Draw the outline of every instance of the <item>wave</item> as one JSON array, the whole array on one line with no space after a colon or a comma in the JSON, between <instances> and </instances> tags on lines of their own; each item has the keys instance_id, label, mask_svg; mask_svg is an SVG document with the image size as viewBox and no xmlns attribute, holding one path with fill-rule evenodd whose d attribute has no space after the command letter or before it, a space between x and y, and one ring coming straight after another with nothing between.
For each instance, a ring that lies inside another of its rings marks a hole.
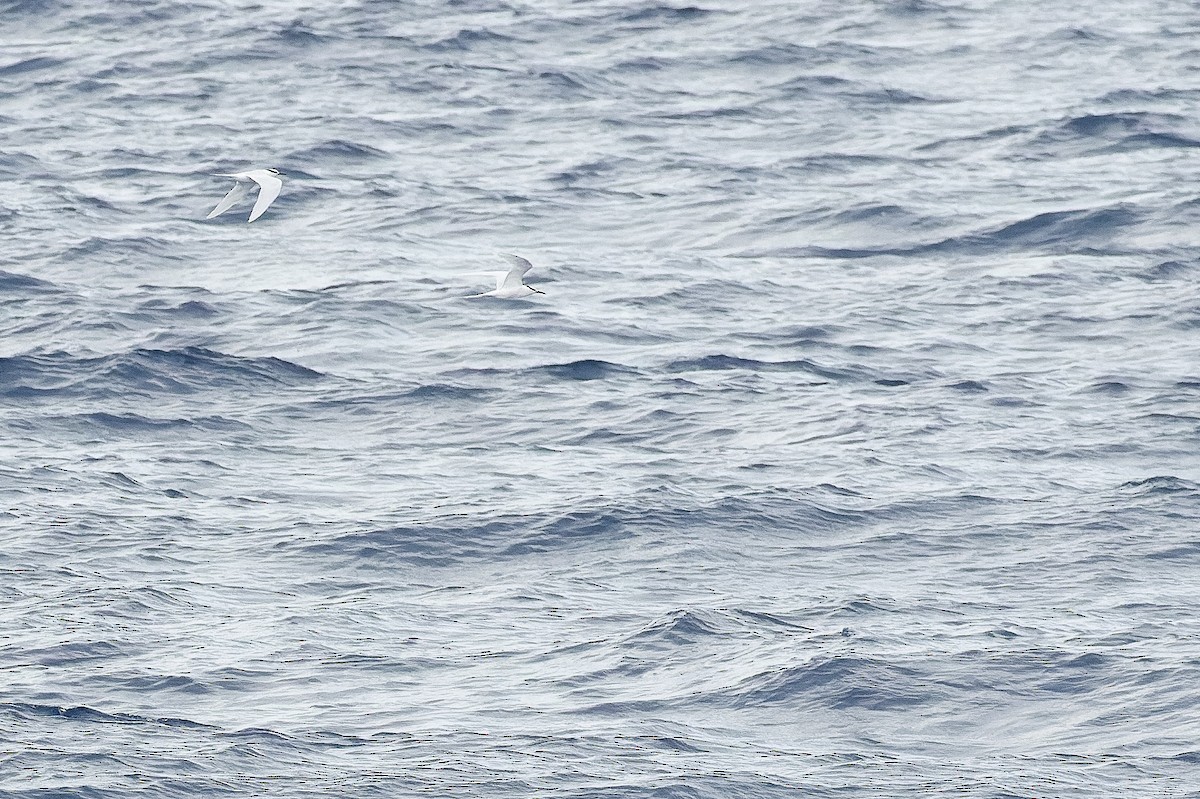
<instances>
[{"instance_id":1,"label":"wave","mask_svg":"<svg viewBox=\"0 0 1200 799\"><path fill-rule=\"evenodd\" d=\"M1056 253L1081 253L1110 252L1123 233L1141 224L1145 217L1145 212L1124 203L1115 206L1042 212L998 226L988 226L974 232L927 242L900 242L893 246L870 247L833 247L813 245L738 253L738 257L760 258L765 257L855 259L891 256L995 254L1008 252L1041 251Z\"/></svg>"},{"instance_id":2,"label":"wave","mask_svg":"<svg viewBox=\"0 0 1200 799\"><path fill-rule=\"evenodd\" d=\"M727 639L732 638L759 639L767 630L790 634L806 634L813 631L810 627L784 619L777 614L747 611L736 609L724 610L693 608L676 610L653 622L625 639L625 644L670 647L695 643L708 639Z\"/></svg>"},{"instance_id":3,"label":"wave","mask_svg":"<svg viewBox=\"0 0 1200 799\"><path fill-rule=\"evenodd\" d=\"M0 66L0 76L12 76L56 68L69 62L65 60L48 57L35 57Z\"/></svg>"},{"instance_id":4,"label":"wave","mask_svg":"<svg viewBox=\"0 0 1200 799\"><path fill-rule=\"evenodd\" d=\"M644 22L651 21L672 23L698 20L714 15L715 11L694 6L672 6L652 4L637 10L623 13L617 18L623 22Z\"/></svg>"},{"instance_id":5,"label":"wave","mask_svg":"<svg viewBox=\"0 0 1200 799\"><path fill-rule=\"evenodd\" d=\"M425 403L437 404L447 401L481 400L493 395L495 391L487 388L469 387L444 384L425 384L417 387L405 393L404 398Z\"/></svg>"},{"instance_id":6,"label":"wave","mask_svg":"<svg viewBox=\"0 0 1200 799\"><path fill-rule=\"evenodd\" d=\"M424 49L437 52L451 51L464 52L470 52L478 49L485 45L504 44L516 41L511 37L485 28L472 29L463 27L454 35L424 46Z\"/></svg>"},{"instance_id":7,"label":"wave","mask_svg":"<svg viewBox=\"0 0 1200 799\"><path fill-rule=\"evenodd\" d=\"M361 143L338 139L334 139L300 150L288 153L287 160L312 165L322 165L330 161L341 162L367 162L389 158L390 154L385 151Z\"/></svg>"},{"instance_id":8,"label":"wave","mask_svg":"<svg viewBox=\"0 0 1200 799\"><path fill-rule=\"evenodd\" d=\"M505 376L514 377L528 377L538 379L549 377L557 380L586 381L601 380L642 374L637 368L618 363L595 359L582 359L577 361L544 364L528 367L511 368L481 367L457 369L444 373L444 377L483 377L500 378Z\"/></svg>"},{"instance_id":9,"label":"wave","mask_svg":"<svg viewBox=\"0 0 1200 799\"><path fill-rule=\"evenodd\" d=\"M571 71L551 70L540 70L531 74L535 81L548 92L552 92L554 96L565 98L584 99L597 97L601 92L597 85L601 83L594 74L586 77L578 70Z\"/></svg>"},{"instance_id":10,"label":"wave","mask_svg":"<svg viewBox=\"0 0 1200 799\"><path fill-rule=\"evenodd\" d=\"M1075 116L1040 125L1014 125L998 127L976 134L944 138L918 146L915 150L944 156L974 154L980 146L993 145L1012 159L1041 161L1050 158L1099 156L1150 149L1188 149L1200 147L1200 138L1190 135L1188 118L1173 114L1122 111Z\"/></svg>"},{"instance_id":11,"label":"wave","mask_svg":"<svg viewBox=\"0 0 1200 799\"><path fill-rule=\"evenodd\" d=\"M1055 248L1076 249L1101 246L1111 241L1122 229L1135 225L1140 219L1140 212L1129 206L1119 205L1111 207L1048 212L1035 215L1004 226L997 230L967 238L962 241L963 246L1008 250L1014 249Z\"/></svg>"},{"instance_id":12,"label":"wave","mask_svg":"<svg viewBox=\"0 0 1200 799\"><path fill-rule=\"evenodd\" d=\"M0 358L0 394L14 396L32 393L64 394L85 392L93 396L126 396L130 394L186 394L217 390L241 390L304 385L326 377L321 373L276 357L240 357L198 347L188 347L177 350L136 349L130 352L97 357L82 357L63 352Z\"/></svg>"},{"instance_id":13,"label":"wave","mask_svg":"<svg viewBox=\"0 0 1200 799\"><path fill-rule=\"evenodd\" d=\"M317 32L301 20L296 19L276 30L273 35L276 40L288 45L299 46L309 46L321 44L331 41L335 38Z\"/></svg>"},{"instance_id":14,"label":"wave","mask_svg":"<svg viewBox=\"0 0 1200 799\"><path fill-rule=\"evenodd\" d=\"M585 508L571 507L518 516L497 514L469 515L458 513L334 533L319 541L297 540L287 545L323 558L338 558L363 565L389 569L394 562L443 566L478 558L517 557L535 553L597 546L655 533L674 535L685 529L692 535L713 534L721 538L744 533L755 537L776 534L793 539L812 533L856 527L892 509L867 510L860 495L820 485L804 493L780 490L740 494L709 503L689 504L658 497L654 491L614 503L598 503Z\"/></svg>"},{"instance_id":15,"label":"wave","mask_svg":"<svg viewBox=\"0 0 1200 799\"><path fill-rule=\"evenodd\" d=\"M132 254L143 255L173 261L184 260L173 241L143 235L133 236L93 236L65 250L56 259L78 267L98 259L108 263L122 263ZM106 211L121 211L117 207L100 198L78 195L68 201L74 206L83 205Z\"/></svg>"},{"instance_id":16,"label":"wave","mask_svg":"<svg viewBox=\"0 0 1200 799\"><path fill-rule=\"evenodd\" d=\"M1145 497L1161 496L1166 497L1185 496L1193 498L1200 498L1200 484L1189 480L1172 475L1160 475L1152 477L1124 483L1119 488L1120 492L1136 494Z\"/></svg>"},{"instance_id":17,"label":"wave","mask_svg":"<svg viewBox=\"0 0 1200 799\"><path fill-rule=\"evenodd\" d=\"M54 293L62 290L52 282L27 275L0 270L0 292L11 293Z\"/></svg>"},{"instance_id":18,"label":"wave","mask_svg":"<svg viewBox=\"0 0 1200 799\"><path fill-rule=\"evenodd\" d=\"M833 381L859 380L867 377L864 372L845 369L835 369L822 366L808 359L781 361L767 361L719 354L694 358L677 359L666 364L664 368L667 372L673 373L705 371L740 370L755 372L802 372Z\"/></svg>"},{"instance_id":19,"label":"wave","mask_svg":"<svg viewBox=\"0 0 1200 799\"><path fill-rule=\"evenodd\" d=\"M746 679L728 689L710 694L704 701L739 708L758 708L782 705L814 705L840 710L859 708L878 711L908 709L940 701L938 694L920 671L876 658L847 655L819 656L804 664L766 671Z\"/></svg>"},{"instance_id":20,"label":"wave","mask_svg":"<svg viewBox=\"0 0 1200 799\"><path fill-rule=\"evenodd\" d=\"M157 417L134 413L93 412L78 415L75 418L86 422L89 427L99 427L129 435L143 433L155 433L176 430L187 430L196 429L230 431L241 431L250 429L247 425L236 420L220 416L178 417Z\"/></svg>"},{"instance_id":21,"label":"wave","mask_svg":"<svg viewBox=\"0 0 1200 799\"><path fill-rule=\"evenodd\" d=\"M1199 264L1195 262L1189 262L1177 260L1169 260L1160 262L1138 273L1138 277L1147 282L1164 282L1188 278L1196 269Z\"/></svg>"},{"instance_id":22,"label":"wave","mask_svg":"<svg viewBox=\"0 0 1200 799\"><path fill-rule=\"evenodd\" d=\"M6 712L25 717L55 717L74 721L104 724L152 725L192 729L218 729L209 725L182 718L166 716L160 717L126 713L113 713L101 711L85 705L61 706L22 702L0 702L0 712Z\"/></svg>"},{"instance_id":23,"label":"wave","mask_svg":"<svg viewBox=\"0 0 1200 799\"><path fill-rule=\"evenodd\" d=\"M1019 150L1044 158L1050 155L1100 155L1148 149L1171 149L1200 147L1200 140L1187 133L1190 123L1187 118L1179 115L1150 112L1114 112L1083 115L1065 118L1053 126L1038 133Z\"/></svg>"},{"instance_id":24,"label":"wave","mask_svg":"<svg viewBox=\"0 0 1200 799\"><path fill-rule=\"evenodd\" d=\"M814 47L791 42L775 42L768 45L740 51L728 57L729 63L756 66L802 65L822 63L826 61L825 51L818 47ZM804 76L776 86L786 88L797 88L808 85L812 82L819 86L844 85L854 85L851 80L830 76Z\"/></svg>"},{"instance_id":25,"label":"wave","mask_svg":"<svg viewBox=\"0 0 1200 799\"><path fill-rule=\"evenodd\" d=\"M528 371L545 375L564 380L591 381L638 374L638 370L621 364L595 359L585 359L577 361L559 364L548 364L535 367Z\"/></svg>"},{"instance_id":26,"label":"wave","mask_svg":"<svg viewBox=\"0 0 1200 799\"><path fill-rule=\"evenodd\" d=\"M151 318L211 319L220 315L220 310L212 304L199 300L189 300L176 303L162 299L156 298L142 302L138 307L136 315Z\"/></svg>"}]
</instances>

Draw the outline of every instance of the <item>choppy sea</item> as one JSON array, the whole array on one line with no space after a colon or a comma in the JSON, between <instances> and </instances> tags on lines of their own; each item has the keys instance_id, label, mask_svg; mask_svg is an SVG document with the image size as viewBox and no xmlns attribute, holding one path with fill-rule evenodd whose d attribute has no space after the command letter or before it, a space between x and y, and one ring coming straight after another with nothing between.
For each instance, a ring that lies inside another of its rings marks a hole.
<instances>
[{"instance_id":1,"label":"choppy sea","mask_svg":"<svg viewBox=\"0 0 1200 799\"><path fill-rule=\"evenodd\" d=\"M1179 2L549 0L457 1L3 0L0 20L0 796L21 799L422 796L567 799L1200 797L1200 8ZM282 171L284 192L261 219L247 225L248 205L205 219L232 183L219 174L257 167ZM500 252L530 259L531 299L481 298Z\"/></svg>"}]
</instances>

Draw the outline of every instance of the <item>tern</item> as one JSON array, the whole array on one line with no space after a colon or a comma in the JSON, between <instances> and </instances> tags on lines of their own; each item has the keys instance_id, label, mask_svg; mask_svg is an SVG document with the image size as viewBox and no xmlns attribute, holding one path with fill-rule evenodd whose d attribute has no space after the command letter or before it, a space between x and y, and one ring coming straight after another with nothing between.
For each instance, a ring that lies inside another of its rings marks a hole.
<instances>
[{"instance_id":1,"label":"tern","mask_svg":"<svg viewBox=\"0 0 1200 799\"><path fill-rule=\"evenodd\" d=\"M506 254L500 255L514 266L508 271L490 273L497 279L497 286L495 290L468 296L475 297L519 298L534 294L545 294L538 289L524 284L522 277L532 269L532 264L527 260L518 256Z\"/></svg>"},{"instance_id":2,"label":"tern","mask_svg":"<svg viewBox=\"0 0 1200 799\"><path fill-rule=\"evenodd\" d=\"M216 175L222 177L231 177L235 179L235 185L206 218L211 219L227 211L244 196L250 183L256 183L259 188L259 194L247 222L253 222L261 216L278 196L282 187L279 170L272 168Z\"/></svg>"}]
</instances>

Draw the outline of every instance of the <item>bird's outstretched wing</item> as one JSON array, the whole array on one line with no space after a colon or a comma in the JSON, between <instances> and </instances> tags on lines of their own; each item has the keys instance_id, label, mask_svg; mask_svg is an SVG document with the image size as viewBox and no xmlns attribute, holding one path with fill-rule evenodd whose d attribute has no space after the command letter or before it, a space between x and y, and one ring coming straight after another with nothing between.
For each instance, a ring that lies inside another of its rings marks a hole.
<instances>
[{"instance_id":1,"label":"bird's outstretched wing","mask_svg":"<svg viewBox=\"0 0 1200 799\"><path fill-rule=\"evenodd\" d=\"M497 288L508 287L518 287L523 285L523 276L532 269L532 264L527 260L521 257L509 254L501 254L503 258L511 263L512 267L499 282Z\"/></svg>"},{"instance_id":2,"label":"bird's outstretched wing","mask_svg":"<svg viewBox=\"0 0 1200 799\"><path fill-rule=\"evenodd\" d=\"M261 216L278 196L282 187L282 180L265 170L256 170L247 174L260 186L259 195L247 222L252 222Z\"/></svg>"},{"instance_id":3,"label":"bird's outstretched wing","mask_svg":"<svg viewBox=\"0 0 1200 799\"><path fill-rule=\"evenodd\" d=\"M208 215L206 218L211 219L227 211L244 196L246 192L246 185L240 181L235 183L233 187L227 194Z\"/></svg>"},{"instance_id":4,"label":"bird's outstretched wing","mask_svg":"<svg viewBox=\"0 0 1200 799\"><path fill-rule=\"evenodd\" d=\"M523 275L532 269L532 265L527 259L511 254L500 254L502 258L508 261L512 266L514 271L518 271L519 274Z\"/></svg>"}]
</instances>

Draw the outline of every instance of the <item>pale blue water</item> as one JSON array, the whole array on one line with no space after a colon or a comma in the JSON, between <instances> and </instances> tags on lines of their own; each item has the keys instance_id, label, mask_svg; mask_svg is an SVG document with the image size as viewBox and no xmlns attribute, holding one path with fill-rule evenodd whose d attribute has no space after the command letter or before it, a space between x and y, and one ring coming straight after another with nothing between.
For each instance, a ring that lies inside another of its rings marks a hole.
<instances>
[{"instance_id":1,"label":"pale blue water","mask_svg":"<svg viewBox=\"0 0 1200 799\"><path fill-rule=\"evenodd\" d=\"M1198 9L1184 3L656 2L60 2L0 3L0 795L7 797L869 797L1200 797L1200 311ZM211 174L268 165L284 172L284 194L253 226L247 205L205 222L229 183ZM519 301L462 299L491 286L475 272L505 268L496 251L525 255L545 296Z\"/></svg>"}]
</instances>

